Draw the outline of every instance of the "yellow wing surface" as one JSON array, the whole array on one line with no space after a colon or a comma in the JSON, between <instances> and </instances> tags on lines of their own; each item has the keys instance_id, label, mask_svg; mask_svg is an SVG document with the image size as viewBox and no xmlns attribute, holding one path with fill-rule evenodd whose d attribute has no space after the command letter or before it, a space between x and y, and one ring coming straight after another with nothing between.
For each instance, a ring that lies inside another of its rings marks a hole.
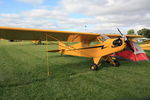
<instances>
[{"instance_id":1,"label":"yellow wing surface","mask_svg":"<svg viewBox=\"0 0 150 100\"><path fill-rule=\"evenodd\" d=\"M141 44L140 47L144 50L150 50L150 44Z\"/></svg>"},{"instance_id":2,"label":"yellow wing surface","mask_svg":"<svg viewBox=\"0 0 150 100\"><path fill-rule=\"evenodd\" d=\"M88 42L96 40L100 35L101 34L95 33L79 32L65 31L49 30L43 29L39 29L23 28L7 27L0 27L0 38L11 40L40 40L45 41L43 40L54 41L62 41L75 42L79 42L86 41ZM121 36L119 35L105 34L106 36L114 38L119 37ZM142 36L136 35L127 35L128 38L138 38Z\"/></svg>"},{"instance_id":3,"label":"yellow wing surface","mask_svg":"<svg viewBox=\"0 0 150 100\"><path fill-rule=\"evenodd\" d=\"M126 37L130 39L135 38L142 38L144 36L138 35L125 35ZM107 34L105 35L111 38L116 38L122 36L119 34Z\"/></svg>"},{"instance_id":4,"label":"yellow wing surface","mask_svg":"<svg viewBox=\"0 0 150 100\"><path fill-rule=\"evenodd\" d=\"M47 40L52 41L59 41L57 40L64 41L72 42L81 41L93 41L97 36L98 38L99 34L91 33L78 32L64 31L51 30L39 29L23 28L6 27L0 27L0 38L12 40L46 40L46 36L48 36Z\"/></svg>"}]
</instances>

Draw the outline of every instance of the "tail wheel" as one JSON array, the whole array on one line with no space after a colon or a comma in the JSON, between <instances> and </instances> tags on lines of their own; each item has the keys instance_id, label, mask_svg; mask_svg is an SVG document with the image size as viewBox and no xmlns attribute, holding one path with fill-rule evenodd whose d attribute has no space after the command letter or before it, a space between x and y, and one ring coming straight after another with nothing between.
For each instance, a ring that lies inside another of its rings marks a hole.
<instances>
[{"instance_id":1,"label":"tail wheel","mask_svg":"<svg viewBox=\"0 0 150 100\"><path fill-rule=\"evenodd\" d=\"M97 70L98 70L98 65L96 64L91 64L90 70L94 71Z\"/></svg>"},{"instance_id":2,"label":"tail wheel","mask_svg":"<svg viewBox=\"0 0 150 100\"><path fill-rule=\"evenodd\" d=\"M111 64L115 67L119 67L120 65L119 61L115 60L114 61L115 64Z\"/></svg>"}]
</instances>

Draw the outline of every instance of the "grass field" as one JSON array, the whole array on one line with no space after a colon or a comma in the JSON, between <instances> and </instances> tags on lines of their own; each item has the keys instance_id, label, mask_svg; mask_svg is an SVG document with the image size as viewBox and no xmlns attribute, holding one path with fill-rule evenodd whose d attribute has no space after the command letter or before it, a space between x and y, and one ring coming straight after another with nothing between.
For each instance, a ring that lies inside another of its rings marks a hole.
<instances>
[{"instance_id":1,"label":"grass field","mask_svg":"<svg viewBox=\"0 0 150 100\"><path fill-rule=\"evenodd\" d=\"M14 42L0 41L0 100L107 100L134 99L138 99L136 98L142 99L150 97L150 64L146 61L137 62L127 61L124 60L120 61L121 65L119 68L113 67L108 64L103 64L103 69L96 71L89 71L89 67L92 62L92 60L88 58L75 57L69 56L61 56L57 53L48 53L49 60L48 58L49 66L50 76L47 76L47 62L46 58L45 45L34 45L29 42ZM49 45L49 48L55 49L57 45ZM150 57L150 52L146 51L149 55Z\"/></svg>"}]
</instances>

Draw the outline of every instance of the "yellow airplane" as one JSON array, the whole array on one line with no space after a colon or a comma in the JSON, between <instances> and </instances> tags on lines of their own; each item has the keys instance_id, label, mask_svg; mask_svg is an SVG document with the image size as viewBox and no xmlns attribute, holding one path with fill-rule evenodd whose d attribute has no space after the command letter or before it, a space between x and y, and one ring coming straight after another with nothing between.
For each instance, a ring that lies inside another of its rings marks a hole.
<instances>
[{"instance_id":1,"label":"yellow airplane","mask_svg":"<svg viewBox=\"0 0 150 100\"><path fill-rule=\"evenodd\" d=\"M148 44L149 43L145 44L141 44L140 47L144 50L150 50L150 43Z\"/></svg>"},{"instance_id":2,"label":"yellow airplane","mask_svg":"<svg viewBox=\"0 0 150 100\"><path fill-rule=\"evenodd\" d=\"M120 31L121 35L117 34L119 35L107 34L107 35L95 33L78 32L64 31L49 30L39 29L22 28L6 27L0 27L0 38L11 40L31 40L50 41L58 41L59 50L50 50L47 52L58 52L62 54L67 55L77 56L84 57L93 58L93 63L90 68L92 70L98 70L100 61L103 59L105 61L109 62L114 66L119 66L119 62L118 61L113 59L110 55L111 55L114 53L124 50L127 46L132 49L128 41L128 39L137 38L143 37L139 35L128 35L124 36ZM64 42L64 41L69 42L73 42L77 43L73 45L69 45L65 43ZM95 41L99 44L91 45L92 44L90 43ZM112 38L107 38L110 37Z\"/></svg>"},{"instance_id":3,"label":"yellow airplane","mask_svg":"<svg viewBox=\"0 0 150 100\"><path fill-rule=\"evenodd\" d=\"M150 50L150 40L146 40L141 43L143 44L140 44L140 47L144 50Z\"/></svg>"}]
</instances>

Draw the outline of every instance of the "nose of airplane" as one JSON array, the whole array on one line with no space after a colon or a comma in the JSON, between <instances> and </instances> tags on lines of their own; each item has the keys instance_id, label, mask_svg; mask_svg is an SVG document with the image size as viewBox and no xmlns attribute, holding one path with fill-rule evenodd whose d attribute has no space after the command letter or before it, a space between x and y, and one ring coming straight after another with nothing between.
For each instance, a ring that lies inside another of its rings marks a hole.
<instances>
[{"instance_id":1,"label":"nose of airplane","mask_svg":"<svg viewBox=\"0 0 150 100\"><path fill-rule=\"evenodd\" d=\"M123 43L121 39L119 38L115 40L114 39L113 44L115 46L121 46Z\"/></svg>"}]
</instances>

